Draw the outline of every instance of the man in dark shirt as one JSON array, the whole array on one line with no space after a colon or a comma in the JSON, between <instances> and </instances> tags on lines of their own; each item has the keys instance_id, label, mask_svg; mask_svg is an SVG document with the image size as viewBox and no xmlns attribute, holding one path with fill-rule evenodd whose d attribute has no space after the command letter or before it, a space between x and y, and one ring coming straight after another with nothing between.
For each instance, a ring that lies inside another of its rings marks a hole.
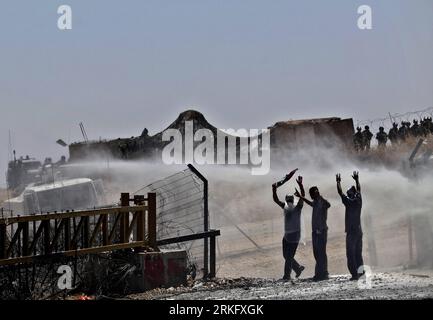
<instances>
[{"instance_id":1,"label":"man in dark shirt","mask_svg":"<svg viewBox=\"0 0 433 320\"><path fill-rule=\"evenodd\" d=\"M301 212L303 207L303 200L299 200L295 207L294 203L294 199L293 195L286 195L285 202L280 201L277 194L277 188L289 181L298 169L295 169L280 181L272 185L273 197L274 202L278 204L283 209L284 217L284 236L282 241L283 255L285 260L284 273L282 280L287 281L291 280L291 271L294 270L297 279L305 268L296 261L294 257L299 243L301 230L300 223ZM302 194L305 195L301 176L298 176L297 182Z\"/></svg>"},{"instance_id":2,"label":"man in dark shirt","mask_svg":"<svg viewBox=\"0 0 433 320\"><path fill-rule=\"evenodd\" d=\"M309 189L310 196L313 201L307 199L296 190L295 195L313 208L312 217L312 236L313 252L315 260L316 260L315 273L313 280L316 281L327 280L329 276L327 264L327 256L326 252L327 238L327 211L330 207L330 203L320 195L318 187L314 186Z\"/></svg>"},{"instance_id":3,"label":"man in dark shirt","mask_svg":"<svg viewBox=\"0 0 433 320\"><path fill-rule=\"evenodd\" d=\"M355 171L352 176L356 183L356 187L352 186L347 192L347 196L343 194L341 186L341 175L337 174L336 178L337 186L337 190L345 207L345 221L346 243L346 251L348 268L352 276L351 280L358 280L362 272L361 267L363 266L362 249L362 238L363 236L361 224L361 214L362 204L361 189L359 181L359 173Z\"/></svg>"}]
</instances>

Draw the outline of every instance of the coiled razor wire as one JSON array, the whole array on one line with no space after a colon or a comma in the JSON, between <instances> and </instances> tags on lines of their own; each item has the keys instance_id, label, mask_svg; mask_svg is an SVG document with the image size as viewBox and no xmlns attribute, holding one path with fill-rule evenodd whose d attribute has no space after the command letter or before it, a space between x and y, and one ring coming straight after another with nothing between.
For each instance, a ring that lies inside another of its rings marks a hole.
<instances>
[{"instance_id":1,"label":"coiled razor wire","mask_svg":"<svg viewBox=\"0 0 433 320\"><path fill-rule=\"evenodd\" d=\"M391 128L394 122L398 124L403 121L408 122L412 122L412 120L421 120L425 117L433 117L433 106L425 109L415 111L411 111L402 113L389 114L387 117L371 119L361 120L356 121L356 127L362 126L369 125L371 130L378 131L379 127L383 127L387 129Z\"/></svg>"}]
</instances>

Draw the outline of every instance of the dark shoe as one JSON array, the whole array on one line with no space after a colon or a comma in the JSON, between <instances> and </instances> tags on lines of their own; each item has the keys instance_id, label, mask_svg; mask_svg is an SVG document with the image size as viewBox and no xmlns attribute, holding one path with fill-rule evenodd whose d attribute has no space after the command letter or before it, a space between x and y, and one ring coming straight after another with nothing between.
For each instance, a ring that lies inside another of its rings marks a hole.
<instances>
[{"instance_id":1,"label":"dark shoe","mask_svg":"<svg viewBox=\"0 0 433 320\"><path fill-rule=\"evenodd\" d=\"M327 276L314 276L313 279L314 282L324 281L329 279L329 277Z\"/></svg>"},{"instance_id":2,"label":"dark shoe","mask_svg":"<svg viewBox=\"0 0 433 320\"><path fill-rule=\"evenodd\" d=\"M291 277L287 277L285 276L279 280L277 281L282 282L287 282L292 281Z\"/></svg>"},{"instance_id":3,"label":"dark shoe","mask_svg":"<svg viewBox=\"0 0 433 320\"><path fill-rule=\"evenodd\" d=\"M300 266L300 267L296 273L296 278L299 278L302 273L305 269L305 268L304 266Z\"/></svg>"},{"instance_id":4,"label":"dark shoe","mask_svg":"<svg viewBox=\"0 0 433 320\"><path fill-rule=\"evenodd\" d=\"M357 275L352 275L352 278L351 276L350 281L355 281L359 280L359 276Z\"/></svg>"}]
</instances>

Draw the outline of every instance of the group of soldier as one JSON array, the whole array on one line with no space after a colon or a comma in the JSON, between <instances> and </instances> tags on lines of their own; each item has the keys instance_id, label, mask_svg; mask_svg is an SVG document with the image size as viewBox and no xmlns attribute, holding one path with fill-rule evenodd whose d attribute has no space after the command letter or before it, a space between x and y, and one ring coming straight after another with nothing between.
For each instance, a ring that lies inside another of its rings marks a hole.
<instances>
[{"instance_id":1,"label":"group of soldier","mask_svg":"<svg viewBox=\"0 0 433 320\"><path fill-rule=\"evenodd\" d=\"M433 133L433 122L431 117L425 117L419 121L415 119L412 123L407 121L402 121L400 127L394 122L392 127L387 133L384 128L381 126L375 137L378 143L378 147L383 148L387 145L388 139L392 145L397 145L405 142L409 137L424 138ZM361 127L357 127L356 132L354 135L353 140L355 150L359 152L366 150L370 150L371 142L374 135L370 130L369 126L365 126L363 131Z\"/></svg>"}]
</instances>

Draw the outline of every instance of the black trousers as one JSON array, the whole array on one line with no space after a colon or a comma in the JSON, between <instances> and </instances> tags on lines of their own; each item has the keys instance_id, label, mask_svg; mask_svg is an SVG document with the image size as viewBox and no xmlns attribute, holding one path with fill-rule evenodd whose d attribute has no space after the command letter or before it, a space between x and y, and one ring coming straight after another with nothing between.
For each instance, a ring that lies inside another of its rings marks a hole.
<instances>
[{"instance_id":1,"label":"black trousers","mask_svg":"<svg viewBox=\"0 0 433 320\"><path fill-rule=\"evenodd\" d=\"M362 243L363 233L359 231L357 232L348 232L346 235L346 247L347 265L350 272L352 276L356 277L359 273L363 273L358 269L363 265L362 250Z\"/></svg>"},{"instance_id":2,"label":"black trousers","mask_svg":"<svg viewBox=\"0 0 433 320\"><path fill-rule=\"evenodd\" d=\"M284 278L286 279L290 278L291 274L292 269L293 270L297 273L300 271L300 265L294 258L299 242L299 237L293 236L295 237L288 237L288 239L285 238L287 237L283 237L282 244L283 252L283 256L285 260L284 273Z\"/></svg>"},{"instance_id":3,"label":"black trousers","mask_svg":"<svg viewBox=\"0 0 433 320\"><path fill-rule=\"evenodd\" d=\"M329 275L328 271L327 256L326 252L327 238L327 230L323 230L318 233L313 230L312 237L313 253L316 261L315 272L315 278L319 279L327 277Z\"/></svg>"}]
</instances>

